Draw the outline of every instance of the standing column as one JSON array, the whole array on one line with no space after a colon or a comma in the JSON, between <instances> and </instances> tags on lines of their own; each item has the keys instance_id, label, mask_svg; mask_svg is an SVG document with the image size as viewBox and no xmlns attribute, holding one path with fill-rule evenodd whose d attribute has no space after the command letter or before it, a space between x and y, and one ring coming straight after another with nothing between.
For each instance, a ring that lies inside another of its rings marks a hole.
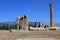
<instances>
[{"instance_id":1,"label":"standing column","mask_svg":"<svg viewBox=\"0 0 60 40\"><path fill-rule=\"evenodd\" d=\"M23 17L20 17L20 23L19 21L20 26L20 30L21 28L23 31L24 27L24 22Z\"/></svg>"},{"instance_id":2,"label":"standing column","mask_svg":"<svg viewBox=\"0 0 60 40\"><path fill-rule=\"evenodd\" d=\"M50 27L53 27L54 26L53 21L53 4L51 3L49 4L50 8Z\"/></svg>"},{"instance_id":3,"label":"standing column","mask_svg":"<svg viewBox=\"0 0 60 40\"><path fill-rule=\"evenodd\" d=\"M16 19L17 30L19 30L19 18Z\"/></svg>"},{"instance_id":4,"label":"standing column","mask_svg":"<svg viewBox=\"0 0 60 40\"><path fill-rule=\"evenodd\" d=\"M24 26L25 30L28 30L28 16L26 15L24 15L24 24L25 28Z\"/></svg>"}]
</instances>

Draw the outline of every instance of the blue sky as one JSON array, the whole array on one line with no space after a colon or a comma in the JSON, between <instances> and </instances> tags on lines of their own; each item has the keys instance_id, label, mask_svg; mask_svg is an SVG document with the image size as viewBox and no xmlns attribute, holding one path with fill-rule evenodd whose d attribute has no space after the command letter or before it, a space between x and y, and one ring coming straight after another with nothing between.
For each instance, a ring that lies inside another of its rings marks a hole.
<instances>
[{"instance_id":1,"label":"blue sky","mask_svg":"<svg viewBox=\"0 0 60 40\"><path fill-rule=\"evenodd\" d=\"M34 22L35 21L40 22L38 21L43 22L49 22L50 20L50 16L49 12L50 14L49 3L52 2L53 4L54 9L53 7L54 11L54 22L60 22L60 0L0 0L0 22L6 22L15 21L18 16L22 16L26 14L28 14L28 19L29 21L33 21Z\"/></svg>"}]
</instances>

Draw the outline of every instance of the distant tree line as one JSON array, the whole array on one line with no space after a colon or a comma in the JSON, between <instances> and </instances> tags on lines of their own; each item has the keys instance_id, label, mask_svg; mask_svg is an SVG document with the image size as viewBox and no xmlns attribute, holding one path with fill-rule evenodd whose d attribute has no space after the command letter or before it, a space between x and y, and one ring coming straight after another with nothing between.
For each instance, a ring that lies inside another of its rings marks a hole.
<instances>
[{"instance_id":1,"label":"distant tree line","mask_svg":"<svg viewBox=\"0 0 60 40\"><path fill-rule=\"evenodd\" d=\"M16 24L14 25L2 24L4 25L0 26L0 30L8 30L13 29L17 29L17 25ZM30 26L35 27L41 27L41 23L39 21L37 26L37 22L34 22L34 24L28 24L28 28L30 28ZM45 25L44 28L48 27L48 25Z\"/></svg>"},{"instance_id":2,"label":"distant tree line","mask_svg":"<svg viewBox=\"0 0 60 40\"><path fill-rule=\"evenodd\" d=\"M39 22L38 21L38 26L37 26L37 22L34 22L34 25L32 24L27 25L30 27L30 26L34 27L41 27L41 23Z\"/></svg>"},{"instance_id":3,"label":"distant tree line","mask_svg":"<svg viewBox=\"0 0 60 40\"><path fill-rule=\"evenodd\" d=\"M0 30L5 30L16 29L17 28L16 25L12 26L9 26L7 23L6 25L0 26Z\"/></svg>"}]
</instances>

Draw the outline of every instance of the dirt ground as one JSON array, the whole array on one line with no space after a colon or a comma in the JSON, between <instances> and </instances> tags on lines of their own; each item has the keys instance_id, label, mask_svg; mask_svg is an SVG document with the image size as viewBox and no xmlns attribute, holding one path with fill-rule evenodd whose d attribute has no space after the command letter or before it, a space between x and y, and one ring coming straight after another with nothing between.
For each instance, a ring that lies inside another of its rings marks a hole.
<instances>
[{"instance_id":1,"label":"dirt ground","mask_svg":"<svg viewBox=\"0 0 60 40\"><path fill-rule=\"evenodd\" d=\"M60 40L60 30L56 30L44 31L25 31L13 32L9 32L9 30L0 30L0 40L15 40L17 38L23 38L21 39L26 38L46 38L50 37L51 38L55 38L56 40Z\"/></svg>"}]
</instances>

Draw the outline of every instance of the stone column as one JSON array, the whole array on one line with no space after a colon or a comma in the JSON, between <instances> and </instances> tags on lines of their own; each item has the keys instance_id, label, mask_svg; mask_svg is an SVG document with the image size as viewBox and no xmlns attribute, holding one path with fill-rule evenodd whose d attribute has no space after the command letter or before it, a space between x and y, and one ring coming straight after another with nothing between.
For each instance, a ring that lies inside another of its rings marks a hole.
<instances>
[{"instance_id":1,"label":"stone column","mask_svg":"<svg viewBox=\"0 0 60 40\"><path fill-rule=\"evenodd\" d=\"M54 24L53 19L53 4L51 3L49 4L50 8L50 27L53 27L54 26L53 22Z\"/></svg>"},{"instance_id":2,"label":"stone column","mask_svg":"<svg viewBox=\"0 0 60 40\"><path fill-rule=\"evenodd\" d=\"M19 30L19 18L16 19L17 30Z\"/></svg>"},{"instance_id":3,"label":"stone column","mask_svg":"<svg viewBox=\"0 0 60 40\"><path fill-rule=\"evenodd\" d=\"M25 30L28 30L28 16L26 15L24 15L24 26Z\"/></svg>"},{"instance_id":4,"label":"stone column","mask_svg":"<svg viewBox=\"0 0 60 40\"><path fill-rule=\"evenodd\" d=\"M23 20L24 22L23 17L20 17L19 26L20 24L20 29L22 29L23 31L24 24Z\"/></svg>"}]
</instances>

